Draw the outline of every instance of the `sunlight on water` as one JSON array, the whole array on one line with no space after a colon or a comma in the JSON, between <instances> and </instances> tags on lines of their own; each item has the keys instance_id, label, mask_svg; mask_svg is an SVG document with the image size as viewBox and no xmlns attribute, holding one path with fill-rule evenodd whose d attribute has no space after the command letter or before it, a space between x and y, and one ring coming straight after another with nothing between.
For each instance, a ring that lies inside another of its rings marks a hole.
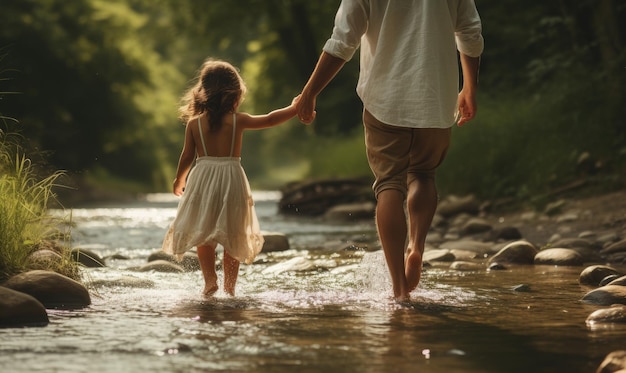
<instances>
[{"instance_id":1,"label":"sunlight on water","mask_svg":"<svg viewBox=\"0 0 626 373\"><path fill-rule=\"evenodd\" d=\"M92 305L84 309L67 311L49 310L50 325L43 328L0 329L0 367L8 372L125 372L146 371L155 372L220 371L293 372L306 371L347 372L414 371L445 372L544 372L557 371L582 372L594 371L598 358L614 345L622 343L619 331L596 328L585 330L584 319L593 308L576 302L584 291L576 282L578 270L531 267L494 273L483 270L460 272L441 264L426 268L421 282L410 302L399 304L392 299L390 278L372 220L336 222L298 216L283 216L277 213L278 192L253 192L262 230L287 234L291 249L281 252L261 253L252 265L241 265L236 297L227 296L221 289L211 299L202 297L203 280L200 271L177 273L143 272L137 270L151 254L159 250L165 231L176 213L178 198L170 194L150 194L135 203L54 211L61 216L71 215L72 246L91 249L107 259L107 267L84 270L84 279L92 296ZM531 292L519 293L510 289L520 283L530 284ZM223 272L218 270L219 284L223 282Z\"/></svg>"}]
</instances>

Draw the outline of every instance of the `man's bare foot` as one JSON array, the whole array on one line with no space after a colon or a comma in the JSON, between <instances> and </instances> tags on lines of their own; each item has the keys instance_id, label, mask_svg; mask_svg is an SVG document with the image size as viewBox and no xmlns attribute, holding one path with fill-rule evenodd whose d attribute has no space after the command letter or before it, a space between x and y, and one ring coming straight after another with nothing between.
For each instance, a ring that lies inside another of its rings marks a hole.
<instances>
[{"instance_id":1,"label":"man's bare foot","mask_svg":"<svg viewBox=\"0 0 626 373\"><path fill-rule=\"evenodd\" d=\"M217 292L218 288L217 284L212 284L214 285L206 285L202 293L204 297L210 297L214 295Z\"/></svg>"},{"instance_id":2,"label":"man's bare foot","mask_svg":"<svg viewBox=\"0 0 626 373\"><path fill-rule=\"evenodd\" d=\"M405 275L407 282L409 292L413 291L418 285L420 280L422 269L422 256L420 252L414 250L410 250L406 258L405 265Z\"/></svg>"}]
</instances>

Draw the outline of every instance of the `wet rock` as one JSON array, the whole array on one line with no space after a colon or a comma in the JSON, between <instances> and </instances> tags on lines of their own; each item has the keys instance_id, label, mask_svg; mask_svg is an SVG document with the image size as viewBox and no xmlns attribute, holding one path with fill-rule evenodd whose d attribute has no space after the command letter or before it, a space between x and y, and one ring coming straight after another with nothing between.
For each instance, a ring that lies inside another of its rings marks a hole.
<instances>
[{"instance_id":1,"label":"wet rock","mask_svg":"<svg viewBox=\"0 0 626 373\"><path fill-rule=\"evenodd\" d=\"M528 241L520 240L508 244L504 247L489 260L489 264L494 263L526 264L533 264L538 251L534 245Z\"/></svg>"},{"instance_id":2,"label":"wet rock","mask_svg":"<svg viewBox=\"0 0 626 373\"><path fill-rule=\"evenodd\" d=\"M323 215L330 207L346 204L358 203L368 201L374 202L375 200L371 187L372 181L370 177L363 177L361 178L327 179L289 183L281 189L281 198L278 204L279 212L283 214L310 215Z\"/></svg>"},{"instance_id":3,"label":"wet rock","mask_svg":"<svg viewBox=\"0 0 626 373\"><path fill-rule=\"evenodd\" d=\"M423 257L423 261L434 262L451 262L455 260L455 256L448 250L444 249L436 249L434 250L429 250L424 252Z\"/></svg>"},{"instance_id":4,"label":"wet rock","mask_svg":"<svg viewBox=\"0 0 626 373\"><path fill-rule=\"evenodd\" d=\"M461 231L463 234L468 235L481 233L489 231L492 229L492 226L485 220L481 218L471 218L462 226Z\"/></svg>"},{"instance_id":5,"label":"wet rock","mask_svg":"<svg viewBox=\"0 0 626 373\"><path fill-rule=\"evenodd\" d=\"M570 249L562 248L552 248L543 250L536 254L534 261L535 264L544 265L571 266L579 266L583 265L584 261L583 256L574 250Z\"/></svg>"},{"instance_id":6,"label":"wet rock","mask_svg":"<svg viewBox=\"0 0 626 373\"><path fill-rule=\"evenodd\" d=\"M595 289L585 294L581 300L586 303L607 306L615 304L626 304L626 286L611 285L607 285L600 288Z\"/></svg>"},{"instance_id":7,"label":"wet rock","mask_svg":"<svg viewBox=\"0 0 626 373\"><path fill-rule=\"evenodd\" d=\"M622 276L617 278L616 278L609 282L608 285L615 285L626 286L626 276ZM610 277L609 275L608 277Z\"/></svg>"},{"instance_id":8,"label":"wet rock","mask_svg":"<svg viewBox=\"0 0 626 373\"><path fill-rule=\"evenodd\" d=\"M614 351L608 354L595 373L621 373L626 370L626 350L622 350L618 351Z\"/></svg>"},{"instance_id":9,"label":"wet rock","mask_svg":"<svg viewBox=\"0 0 626 373\"><path fill-rule=\"evenodd\" d=\"M601 323L626 323L626 306L620 305L616 305L610 308L600 309L593 312L587 317L586 322L588 325L592 324Z\"/></svg>"},{"instance_id":10,"label":"wet rock","mask_svg":"<svg viewBox=\"0 0 626 373\"><path fill-rule=\"evenodd\" d=\"M490 271L495 270L506 270L507 268L507 267L499 263L491 263L488 267L487 269Z\"/></svg>"},{"instance_id":11,"label":"wet rock","mask_svg":"<svg viewBox=\"0 0 626 373\"><path fill-rule=\"evenodd\" d=\"M461 271L476 271L480 270L481 271L485 269L484 265L483 265L479 263L466 261L455 261L450 265L450 269Z\"/></svg>"},{"instance_id":12,"label":"wet rock","mask_svg":"<svg viewBox=\"0 0 626 373\"><path fill-rule=\"evenodd\" d=\"M449 217L454 216L461 213L465 213L475 215L479 212L480 202L474 195L469 195L464 197L450 196L441 201L438 205L437 213L445 217Z\"/></svg>"},{"instance_id":13,"label":"wet rock","mask_svg":"<svg viewBox=\"0 0 626 373\"><path fill-rule=\"evenodd\" d=\"M550 243L554 247L575 249L581 248L590 249L601 249L598 245L591 241L587 239L581 238L562 238Z\"/></svg>"},{"instance_id":14,"label":"wet rock","mask_svg":"<svg viewBox=\"0 0 626 373\"><path fill-rule=\"evenodd\" d=\"M4 287L0 286L0 328L7 327L42 326L48 325L49 321L45 307L35 298L27 294Z\"/></svg>"},{"instance_id":15,"label":"wet rock","mask_svg":"<svg viewBox=\"0 0 626 373\"><path fill-rule=\"evenodd\" d=\"M467 261L471 261L471 260L483 258L483 255L473 251L467 250L462 250L452 249L454 250L450 250L450 251L454 256L456 260Z\"/></svg>"},{"instance_id":16,"label":"wet rock","mask_svg":"<svg viewBox=\"0 0 626 373\"><path fill-rule=\"evenodd\" d=\"M105 261L96 253L90 250L77 248L71 249L71 256L73 260L89 268L96 268L105 266Z\"/></svg>"},{"instance_id":17,"label":"wet rock","mask_svg":"<svg viewBox=\"0 0 626 373\"><path fill-rule=\"evenodd\" d=\"M531 290L531 289L530 285L526 284L518 284L520 285L513 286L512 289L513 291L520 292L530 292Z\"/></svg>"},{"instance_id":18,"label":"wet rock","mask_svg":"<svg viewBox=\"0 0 626 373\"><path fill-rule=\"evenodd\" d=\"M62 256L56 252L48 249L41 249L43 250L38 250L29 255L27 262L27 267L32 270L51 270L60 266L63 260Z\"/></svg>"},{"instance_id":19,"label":"wet rock","mask_svg":"<svg viewBox=\"0 0 626 373\"><path fill-rule=\"evenodd\" d=\"M603 279L600 281L599 286L604 286L609 284L613 281L620 278L620 276L618 275L610 275L608 276L607 276ZM620 284L618 285L622 285L624 284Z\"/></svg>"},{"instance_id":20,"label":"wet rock","mask_svg":"<svg viewBox=\"0 0 626 373\"><path fill-rule=\"evenodd\" d=\"M549 216L558 214L563 208L566 204L567 203L563 200L558 200L547 205L544 210L544 213Z\"/></svg>"},{"instance_id":21,"label":"wet rock","mask_svg":"<svg viewBox=\"0 0 626 373\"><path fill-rule=\"evenodd\" d=\"M475 252L479 256L489 253L492 247L492 244L474 240L457 240L445 242L440 245L440 249L444 249L452 251L456 250L469 251Z\"/></svg>"},{"instance_id":22,"label":"wet rock","mask_svg":"<svg viewBox=\"0 0 626 373\"><path fill-rule=\"evenodd\" d=\"M290 246L288 238L285 234L277 232L262 232L265 241L261 252L272 252L285 251L290 249Z\"/></svg>"},{"instance_id":23,"label":"wet rock","mask_svg":"<svg viewBox=\"0 0 626 373\"><path fill-rule=\"evenodd\" d=\"M375 215L375 204L370 201L366 201L366 202L343 204L331 207L324 213L324 217L329 220L348 221L367 219L373 219Z\"/></svg>"},{"instance_id":24,"label":"wet rock","mask_svg":"<svg viewBox=\"0 0 626 373\"><path fill-rule=\"evenodd\" d=\"M600 251L601 254L606 255L612 254L620 252L626 252L626 239L611 244L605 248Z\"/></svg>"},{"instance_id":25,"label":"wet rock","mask_svg":"<svg viewBox=\"0 0 626 373\"><path fill-rule=\"evenodd\" d=\"M16 275L12 277L3 284L5 287L31 295L48 308L59 308L68 309L85 307L91 303L89 292L83 285L74 280L55 272L42 270L33 270Z\"/></svg>"},{"instance_id":26,"label":"wet rock","mask_svg":"<svg viewBox=\"0 0 626 373\"><path fill-rule=\"evenodd\" d=\"M184 271L193 271L200 270L200 266L198 257L196 253L188 251L184 253L180 261L173 255L166 253L162 251L158 251L149 255L147 259L148 262L160 261L167 261L181 267Z\"/></svg>"},{"instance_id":27,"label":"wet rock","mask_svg":"<svg viewBox=\"0 0 626 373\"><path fill-rule=\"evenodd\" d=\"M598 286L603 279L610 275L622 275L618 270L612 267L604 265L594 265L585 268L579 276L579 283L583 285Z\"/></svg>"},{"instance_id":28,"label":"wet rock","mask_svg":"<svg viewBox=\"0 0 626 373\"><path fill-rule=\"evenodd\" d=\"M517 240L522 239L522 235L518 228L511 226L506 226L502 227L493 229L489 237L492 241L505 240Z\"/></svg>"},{"instance_id":29,"label":"wet rock","mask_svg":"<svg viewBox=\"0 0 626 373\"><path fill-rule=\"evenodd\" d=\"M176 273L181 273L185 271L182 266L176 264L166 260L153 260L142 266L137 271L144 272L153 271L157 272Z\"/></svg>"},{"instance_id":30,"label":"wet rock","mask_svg":"<svg viewBox=\"0 0 626 373\"><path fill-rule=\"evenodd\" d=\"M622 264L626 264L626 252L617 252L619 253L614 253L606 256L605 259L610 263Z\"/></svg>"}]
</instances>

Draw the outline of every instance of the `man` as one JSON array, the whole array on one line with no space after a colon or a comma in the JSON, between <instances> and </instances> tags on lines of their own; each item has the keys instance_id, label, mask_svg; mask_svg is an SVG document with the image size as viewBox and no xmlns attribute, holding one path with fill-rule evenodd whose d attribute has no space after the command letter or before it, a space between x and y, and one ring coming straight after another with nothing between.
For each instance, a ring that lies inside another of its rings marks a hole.
<instances>
[{"instance_id":1,"label":"man","mask_svg":"<svg viewBox=\"0 0 626 373\"><path fill-rule=\"evenodd\" d=\"M420 280L425 240L436 210L438 197L435 182L435 170L443 161L450 142L451 127L456 123L460 126L475 117L476 109L476 94L480 56L483 50L481 22L473 0L343 0L337 12L332 36L326 43L313 73L303 89L297 108L300 120L306 124L311 123L315 116L316 98L360 46L360 73L356 90L364 105L363 117L368 161L376 179L373 188L377 199L376 218L377 229L391 276L394 296L398 300L408 300L410 292L416 288ZM457 48L459 52L463 78L463 86L459 93ZM408 231L404 206L405 200L408 213Z\"/></svg>"}]
</instances>

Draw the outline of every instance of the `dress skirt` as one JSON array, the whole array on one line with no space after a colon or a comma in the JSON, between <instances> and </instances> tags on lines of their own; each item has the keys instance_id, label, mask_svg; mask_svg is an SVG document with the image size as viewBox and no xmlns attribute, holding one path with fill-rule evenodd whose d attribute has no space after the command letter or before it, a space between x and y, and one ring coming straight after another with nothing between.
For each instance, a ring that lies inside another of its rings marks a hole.
<instances>
[{"instance_id":1,"label":"dress skirt","mask_svg":"<svg viewBox=\"0 0 626 373\"><path fill-rule=\"evenodd\" d=\"M185 190L179 202L177 213L164 238L162 250L179 258L190 248L209 244L214 245L218 243L234 258L249 265L261 250L264 242L256 214L248 180L239 157L207 157L197 157L196 164L189 174Z\"/></svg>"}]
</instances>

